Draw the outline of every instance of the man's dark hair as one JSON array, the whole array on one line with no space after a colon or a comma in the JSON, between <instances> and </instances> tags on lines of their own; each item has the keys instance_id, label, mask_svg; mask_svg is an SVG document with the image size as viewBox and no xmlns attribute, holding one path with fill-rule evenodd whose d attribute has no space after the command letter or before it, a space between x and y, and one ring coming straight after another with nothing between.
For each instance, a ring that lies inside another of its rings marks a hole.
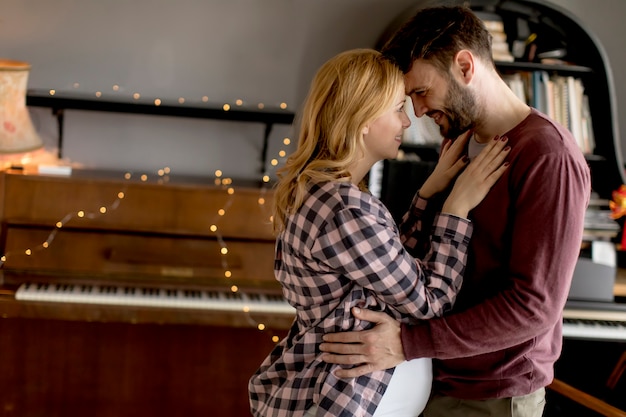
<instances>
[{"instance_id":1,"label":"man's dark hair","mask_svg":"<svg viewBox=\"0 0 626 417\"><path fill-rule=\"evenodd\" d=\"M493 63L491 51L491 37L484 24L469 8L461 6L439 6L420 10L396 32L392 36L383 47L381 52L397 64L405 74L410 70L413 62L418 59L423 59L430 62L443 72L448 73L452 61L456 53L463 49L468 49L485 61Z\"/></svg>"}]
</instances>

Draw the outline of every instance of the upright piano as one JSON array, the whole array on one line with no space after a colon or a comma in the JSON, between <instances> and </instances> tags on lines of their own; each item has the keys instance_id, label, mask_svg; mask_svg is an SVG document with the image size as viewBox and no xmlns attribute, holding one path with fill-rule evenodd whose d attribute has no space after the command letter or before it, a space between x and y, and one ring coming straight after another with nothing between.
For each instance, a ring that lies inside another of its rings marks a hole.
<instances>
[{"instance_id":1,"label":"upright piano","mask_svg":"<svg viewBox=\"0 0 626 417\"><path fill-rule=\"evenodd\" d=\"M0 415L5 416L204 416L248 416L247 381L294 319L294 311L284 300L273 274L274 242L268 215L272 192L261 185L202 179L74 169L70 176L46 175L20 170L0 172Z\"/></svg>"}]
</instances>

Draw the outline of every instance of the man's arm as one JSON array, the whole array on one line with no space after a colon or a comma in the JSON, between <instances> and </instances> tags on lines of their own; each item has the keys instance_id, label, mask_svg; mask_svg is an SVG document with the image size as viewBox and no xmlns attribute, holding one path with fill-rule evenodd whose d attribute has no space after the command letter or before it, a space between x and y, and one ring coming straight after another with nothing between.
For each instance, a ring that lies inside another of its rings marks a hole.
<instances>
[{"instance_id":1,"label":"man's arm","mask_svg":"<svg viewBox=\"0 0 626 417\"><path fill-rule=\"evenodd\" d=\"M325 362L339 364L358 365L350 369L341 369L336 371L335 375L340 378L351 378L367 374L377 370L392 368L405 360L400 334L400 324L390 316L382 312L376 312L365 309L353 308L352 312L355 318L375 323L375 327L366 331L344 332L327 334L323 336L324 342L320 344L320 351L327 352L321 357Z\"/></svg>"},{"instance_id":2,"label":"man's arm","mask_svg":"<svg viewBox=\"0 0 626 417\"><path fill-rule=\"evenodd\" d=\"M525 206L517 215L509 271L513 285L464 313L441 319L430 320L423 326L404 327L400 333L405 345L404 355L409 359L420 357L452 358L470 354L480 354L506 348L530 339L554 326L567 296L566 285L569 281L578 254L580 238L583 226L584 206L588 198L589 182L587 173L574 166L565 176L545 175L546 170L569 165L560 161L534 157L533 175L524 169L524 196L517 201ZM385 336L383 325L388 325L385 319L377 315L371 315L366 318L361 314L360 319L367 319L377 324L370 332L367 339L345 334L325 337L328 343L323 351L347 355L345 357L329 356L327 361L336 363L361 364L356 369L342 372L340 376L357 376L375 369L384 369L393 364L381 357L387 345L402 350L402 342L392 335ZM347 339L356 344L348 350L341 350L338 344ZM563 179L567 181L565 185L558 182Z\"/></svg>"}]
</instances>

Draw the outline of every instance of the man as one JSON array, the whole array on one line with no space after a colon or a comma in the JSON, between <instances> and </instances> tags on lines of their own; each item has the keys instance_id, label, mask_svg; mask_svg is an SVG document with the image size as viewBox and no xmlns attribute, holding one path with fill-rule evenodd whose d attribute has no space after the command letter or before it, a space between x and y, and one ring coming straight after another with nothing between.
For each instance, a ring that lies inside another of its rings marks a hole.
<instances>
[{"instance_id":1,"label":"man","mask_svg":"<svg viewBox=\"0 0 626 417\"><path fill-rule=\"evenodd\" d=\"M543 414L545 387L553 380L553 366L560 354L562 341L562 310L566 301L582 238L584 214L590 195L590 171L570 132L518 99L498 75L492 58L490 37L482 22L466 7L435 7L420 11L396 33L383 49L383 53L395 61L404 72L407 95L411 97L417 117L428 115L438 124L444 137L454 138L464 131L474 131L466 152L471 159L494 137L507 136L511 148L509 169L470 215L474 228L463 286L453 311L444 317L424 321L417 326L400 325L384 314L363 310L354 311L356 318L377 323L368 331L327 334L320 347L327 362L354 365L336 374L340 377L353 377L377 370L393 367L405 359L434 357L434 381L431 399L424 413L426 417L484 416L539 417Z\"/></svg>"}]
</instances>

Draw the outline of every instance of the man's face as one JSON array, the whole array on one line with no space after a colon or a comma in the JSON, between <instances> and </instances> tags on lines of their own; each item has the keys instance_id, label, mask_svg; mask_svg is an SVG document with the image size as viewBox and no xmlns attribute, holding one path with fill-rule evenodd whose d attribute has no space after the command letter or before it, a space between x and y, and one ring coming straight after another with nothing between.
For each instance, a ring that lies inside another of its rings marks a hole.
<instances>
[{"instance_id":1,"label":"man's face","mask_svg":"<svg viewBox=\"0 0 626 417\"><path fill-rule=\"evenodd\" d=\"M442 75L435 66L422 60L417 60L405 76L406 92L411 98L417 118L425 114L433 119L440 128L441 135L447 138L455 138L474 126L477 112L476 101L470 91L459 83L454 77Z\"/></svg>"}]
</instances>

